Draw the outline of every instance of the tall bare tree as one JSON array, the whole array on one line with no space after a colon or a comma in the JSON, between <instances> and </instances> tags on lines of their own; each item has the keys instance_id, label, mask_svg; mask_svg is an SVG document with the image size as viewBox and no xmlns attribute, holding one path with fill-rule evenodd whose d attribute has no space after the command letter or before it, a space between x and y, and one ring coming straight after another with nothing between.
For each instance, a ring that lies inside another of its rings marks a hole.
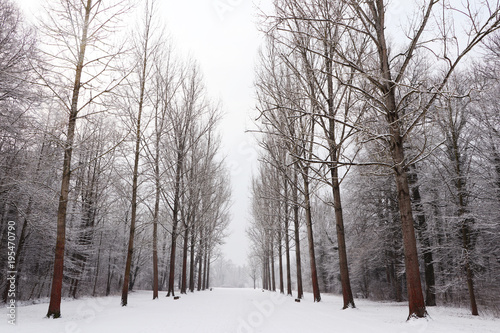
<instances>
[{"instance_id":1,"label":"tall bare tree","mask_svg":"<svg viewBox=\"0 0 500 333\"><path fill-rule=\"evenodd\" d=\"M134 51L137 82L132 82L131 85L137 84L137 91L132 86L132 92L130 98L131 104L129 108L134 111L137 107L137 115L132 110L132 116L134 127L135 136L134 161L133 170L130 232L129 236L127 256L123 283L121 305L126 307L127 303L132 261L134 246L134 240L136 225L138 198L137 200L138 190L139 162L141 154L141 143L143 140L143 125L141 123L144 111L148 105L150 100L148 96L150 88L148 84L155 68L155 60L157 61L161 39L161 36L154 36L155 28L154 14L156 10L155 1L147 1L144 6L144 12L141 24L143 24L136 36L134 42Z\"/></svg>"},{"instance_id":2,"label":"tall bare tree","mask_svg":"<svg viewBox=\"0 0 500 333\"><path fill-rule=\"evenodd\" d=\"M60 309L62 284L63 284L64 256L66 236L66 214L68 203L72 166L72 155L75 143L75 136L77 120L81 115L82 110L87 109L90 104L97 102L116 85L115 80L105 85L100 92L89 94L81 94L85 87L94 84L97 80L116 58L117 53L103 51L110 48L105 40L120 14L124 13L125 7L118 4L107 4L99 0L76 1L70 0L61 0L51 4L46 10L45 19L42 24L47 43L51 46L42 51L52 67L51 73L40 73L40 80L51 92L69 116L64 140L62 143L64 154L58 211L57 216L57 236L50 302L47 317L59 318L61 314ZM92 53L92 58L88 59L88 53Z\"/></svg>"}]
</instances>

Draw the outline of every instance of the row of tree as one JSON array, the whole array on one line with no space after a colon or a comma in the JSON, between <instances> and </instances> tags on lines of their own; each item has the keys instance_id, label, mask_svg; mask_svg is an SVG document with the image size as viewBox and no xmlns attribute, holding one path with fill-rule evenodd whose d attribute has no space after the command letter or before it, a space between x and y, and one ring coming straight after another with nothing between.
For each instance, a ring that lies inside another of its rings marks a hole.
<instances>
[{"instance_id":1,"label":"row of tree","mask_svg":"<svg viewBox=\"0 0 500 333\"><path fill-rule=\"evenodd\" d=\"M0 262L7 265L7 238L9 221L15 221L17 238L15 258L19 300L51 296L47 317L61 317L61 296L106 295L122 290L122 305L127 305L127 293L136 286L153 290L153 299L158 297L158 290L168 290L167 296L174 295L177 285L181 293L205 289L210 285L210 265L218 255L218 246L222 243L228 221L230 186L220 150L220 139L216 129L221 116L219 106L209 99L199 68L193 60L179 61L160 22L158 3L147 1L135 7L125 1L79 0L52 1L40 16L37 31L24 21L22 13L11 0L1 0L0 92L0 205L1 231ZM7 300L8 286L2 285L3 299ZM8 269L2 269L0 275L2 282ZM124 30L124 22L135 22Z\"/></svg>"},{"instance_id":2,"label":"row of tree","mask_svg":"<svg viewBox=\"0 0 500 333\"><path fill-rule=\"evenodd\" d=\"M262 52L256 82L258 109L257 131L262 149L259 172L253 182L253 221L248 233L253 242L253 261L259 266L263 288L275 290L278 271L280 292L284 292L285 279L289 295L292 282L297 286L299 299L303 296L303 274L307 275L306 286L312 290L315 301L321 301L320 289L342 292L344 308L355 307L354 295L408 301L409 317L426 317L427 309L438 301L460 304L468 298L473 316L478 314L478 300L489 308L498 307L498 299L489 296L498 292L500 211L499 122L497 105L498 85L500 6L497 1L464 1L460 3L430 0L405 6L382 0L353 1L345 0L304 1L274 0L274 12L263 17L262 28L268 42ZM295 282L292 277L293 255L295 259Z\"/></svg>"}]
</instances>

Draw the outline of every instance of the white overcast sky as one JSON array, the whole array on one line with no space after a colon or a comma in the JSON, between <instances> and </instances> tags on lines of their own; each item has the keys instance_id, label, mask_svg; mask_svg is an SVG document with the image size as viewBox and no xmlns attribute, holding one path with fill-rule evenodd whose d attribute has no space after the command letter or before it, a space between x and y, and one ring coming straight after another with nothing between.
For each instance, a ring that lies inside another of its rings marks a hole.
<instances>
[{"instance_id":1,"label":"white overcast sky","mask_svg":"<svg viewBox=\"0 0 500 333\"><path fill-rule=\"evenodd\" d=\"M162 5L168 29L173 38L174 45L184 52L188 52L199 62L205 77L209 93L222 101L225 116L221 128L224 147L231 173L233 206L229 235L223 248L225 257L240 265L246 263L249 243L244 232L250 218L250 194L249 190L252 171L256 166L255 142L250 134L245 134L245 130L251 127L251 114L255 104L253 86L255 61L259 47L262 43L262 38L256 27L257 17L257 9L271 2L270 0L162 0Z\"/></svg>"},{"instance_id":2,"label":"white overcast sky","mask_svg":"<svg viewBox=\"0 0 500 333\"><path fill-rule=\"evenodd\" d=\"M256 166L256 144L250 134L245 134L245 130L251 127L251 114L255 104L253 84L255 63L258 50L263 40L256 26L258 8L270 8L271 0L158 0L167 28L167 32L171 35L173 44L179 55L190 56L198 61L203 72L209 94L215 99L220 99L225 116L220 127L224 150L231 173L232 195L231 223L228 231L229 235L223 248L224 256L239 265L245 264L249 248L249 243L244 232L250 218L250 194L249 190L252 171ZM14 0L29 16L36 12L43 1L37 0Z\"/></svg>"}]
</instances>

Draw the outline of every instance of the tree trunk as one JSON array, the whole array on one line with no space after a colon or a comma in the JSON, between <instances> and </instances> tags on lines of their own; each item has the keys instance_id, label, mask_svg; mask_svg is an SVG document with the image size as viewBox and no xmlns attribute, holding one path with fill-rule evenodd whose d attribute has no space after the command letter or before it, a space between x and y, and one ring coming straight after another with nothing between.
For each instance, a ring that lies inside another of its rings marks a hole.
<instances>
[{"instance_id":1,"label":"tree trunk","mask_svg":"<svg viewBox=\"0 0 500 333\"><path fill-rule=\"evenodd\" d=\"M81 80L84 64L85 54L87 43L87 37L90 18L90 13L92 9L92 0L87 0L85 7L85 15L80 43L78 53L78 59L75 72L75 77L72 95L68 126L67 131L66 140L64 144L64 154L59 202L57 216L57 231L55 257L53 269L53 276L51 289L50 300L47 317L58 318L61 316L60 306L63 281L65 243L66 235L66 214L69 194L69 190L71 174L71 164L78 109L78 102L81 85Z\"/></svg>"},{"instance_id":2,"label":"tree trunk","mask_svg":"<svg viewBox=\"0 0 500 333\"><path fill-rule=\"evenodd\" d=\"M294 165L294 181L293 198L294 204L293 208L294 212L294 231L296 259L297 289L297 298L302 300L303 296L302 276L301 265L300 240L299 217L298 190L298 171L297 169L298 167L296 163Z\"/></svg>"},{"instance_id":3,"label":"tree trunk","mask_svg":"<svg viewBox=\"0 0 500 333\"><path fill-rule=\"evenodd\" d=\"M319 288L314 247L314 243L312 223L311 208L310 204L309 181L308 172L307 168L304 168L302 175L304 182L304 191L306 223L308 238L308 243L310 262L313 293L314 301L319 302L321 301L321 297Z\"/></svg>"},{"instance_id":4,"label":"tree trunk","mask_svg":"<svg viewBox=\"0 0 500 333\"><path fill-rule=\"evenodd\" d=\"M431 248L431 242L429 238L426 217L423 208L418 182L418 175L415 164L409 167L413 170L408 174L410 187L412 188L412 196L415 207L416 215L418 226L418 235L423 248L424 270L426 293L426 299L425 297L426 306L436 306L435 279L433 256Z\"/></svg>"},{"instance_id":5,"label":"tree trunk","mask_svg":"<svg viewBox=\"0 0 500 333\"><path fill-rule=\"evenodd\" d=\"M177 239L177 233L178 221L181 181L183 165L183 151L184 147L181 146L177 155L176 169L174 195L174 204L172 209L173 217L171 248L170 260L169 281L167 296L168 298L170 295L175 296L174 290L175 280L175 271Z\"/></svg>"},{"instance_id":6,"label":"tree trunk","mask_svg":"<svg viewBox=\"0 0 500 333\"><path fill-rule=\"evenodd\" d=\"M111 251L109 251L108 260L108 266L106 284L106 290L105 295L108 297L111 291L111 284L113 273L112 274L111 263Z\"/></svg>"},{"instance_id":7,"label":"tree trunk","mask_svg":"<svg viewBox=\"0 0 500 333\"><path fill-rule=\"evenodd\" d=\"M421 283L417 249L408 178L405 166L406 161L403 144L404 140L401 130L401 126L396 101L395 86L391 76L391 72L389 62L389 51L385 37L385 12L383 0L376 0L378 10L375 25L377 35L378 49L380 64L381 77L384 82L380 89L383 96L386 112L386 118L390 134L390 150L394 166L393 169L395 177L399 207L401 217L403 241L405 256L405 262L408 296L409 310L409 314L408 318L415 317L419 318L427 316Z\"/></svg>"},{"instance_id":8,"label":"tree trunk","mask_svg":"<svg viewBox=\"0 0 500 333\"><path fill-rule=\"evenodd\" d=\"M133 179L132 188L131 211L131 221L128 246L124 277L122 290L121 305L126 307L128 300L128 294L133 253L134 245L135 229L137 209L138 172L140 155L141 129L141 120L144 101L146 79L148 43L148 39L146 35L144 50L143 49L144 55L141 72L140 85L140 92L138 109L136 133L135 152L134 160Z\"/></svg>"},{"instance_id":9,"label":"tree trunk","mask_svg":"<svg viewBox=\"0 0 500 333\"><path fill-rule=\"evenodd\" d=\"M201 228L200 231L200 238L198 256L198 276L197 291L200 291L202 286L202 268L203 248L203 228Z\"/></svg>"},{"instance_id":10,"label":"tree trunk","mask_svg":"<svg viewBox=\"0 0 500 333\"><path fill-rule=\"evenodd\" d=\"M210 260L211 255L210 251L208 251L207 258L207 265L206 284L205 289L211 288L210 287L210 270L211 258Z\"/></svg>"},{"instance_id":11,"label":"tree trunk","mask_svg":"<svg viewBox=\"0 0 500 333\"><path fill-rule=\"evenodd\" d=\"M470 225L471 219L465 216L468 211L466 196L466 181L463 173L461 160L462 160L458 144L458 135L454 131L451 136L452 138L452 148L453 150L451 154L454 163L455 179L455 185L458 196L458 216L461 221L460 231L462 240L462 246L464 254L464 266L466 277L472 315L476 316L478 315L478 311L475 294L474 285L474 276L471 264L470 251L471 253L471 236Z\"/></svg>"},{"instance_id":12,"label":"tree trunk","mask_svg":"<svg viewBox=\"0 0 500 333\"><path fill-rule=\"evenodd\" d=\"M158 229L159 209L161 189L160 182L160 177L159 162L160 154L159 150L160 140L160 133L158 129L157 118L156 116L155 121L157 133L155 152L155 203L153 217L153 254L152 252L153 258L153 300L158 298L158 291L159 287L158 276Z\"/></svg>"},{"instance_id":13,"label":"tree trunk","mask_svg":"<svg viewBox=\"0 0 500 333\"><path fill-rule=\"evenodd\" d=\"M351 287L348 265L347 252L345 237L343 215L340 191L340 184L338 174L338 164L339 160L338 151L339 148L336 142L336 133L335 114L333 84L333 64L329 54L333 54L333 50L327 49L327 56L326 67L328 75L327 79L328 91L328 113L329 117L328 124L329 125L328 132L329 144L330 170L334 203L337 236L340 272L343 298L343 310L350 307L355 308L354 300Z\"/></svg>"},{"instance_id":14,"label":"tree trunk","mask_svg":"<svg viewBox=\"0 0 500 333\"><path fill-rule=\"evenodd\" d=\"M97 285L99 276L100 268L100 258L101 254L102 238L102 233L101 231L99 245L98 249L96 267L96 274L95 274L93 290L92 295L94 298L96 295Z\"/></svg>"},{"instance_id":15,"label":"tree trunk","mask_svg":"<svg viewBox=\"0 0 500 333\"><path fill-rule=\"evenodd\" d=\"M176 251L177 243L176 245L177 229L177 224L175 221L173 224L172 234L170 259L169 270L168 288L167 297L174 296L175 296L174 288L175 282L175 273ZM175 218L177 217L176 215Z\"/></svg>"},{"instance_id":16,"label":"tree trunk","mask_svg":"<svg viewBox=\"0 0 500 333\"><path fill-rule=\"evenodd\" d=\"M288 191L288 182L286 178L284 182L285 205L285 225L284 229L285 235L285 244L286 266L286 271L287 291L287 296L292 294L291 276L290 257L289 231L289 214Z\"/></svg>"},{"instance_id":17,"label":"tree trunk","mask_svg":"<svg viewBox=\"0 0 500 333\"><path fill-rule=\"evenodd\" d=\"M140 152L140 147L141 133L140 124L142 109L142 104L140 104L139 109L136 133L136 139L135 154L133 176L132 190L131 211L131 220L129 237L127 254L124 277L122 290L121 303L122 306L126 306L128 302L128 295L131 269L133 254L134 245L135 229L137 206L137 199L138 177L138 171Z\"/></svg>"},{"instance_id":18,"label":"tree trunk","mask_svg":"<svg viewBox=\"0 0 500 333\"><path fill-rule=\"evenodd\" d=\"M332 181L332 186L334 201L334 206L336 222L339 261L341 280L343 299L343 310L350 307L355 308L355 305L350 282L347 254L347 249L345 239L343 216L340 192L340 186L338 178L338 171L337 167L332 167L331 171Z\"/></svg>"},{"instance_id":19,"label":"tree trunk","mask_svg":"<svg viewBox=\"0 0 500 333\"><path fill-rule=\"evenodd\" d=\"M272 291L276 291L275 269L274 242L273 231L275 230L272 230L271 232L269 246L270 251L271 269L271 289Z\"/></svg>"},{"instance_id":20,"label":"tree trunk","mask_svg":"<svg viewBox=\"0 0 500 333\"><path fill-rule=\"evenodd\" d=\"M283 271L282 250L282 234L281 225L279 225L278 228L278 247L279 267L279 285L280 293L284 294L284 290Z\"/></svg>"},{"instance_id":21,"label":"tree trunk","mask_svg":"<svg viewBox=\"0 0 500 333\"><path fill-rule=\"evenodd\" d=\"M182 267L181 288L181 294L186 294L187 286L187 259L189 231L189 228L186 224L185 226L183 244L183 254Z\"/></svg>"},{"instance_id":22,"label":"tree trunk","mask_svg":"<svg viewBox=\"0 0 500 333\"><path fill-rule=\"evenodd\" d=\"M205 242L204 256L203 261L203 269L202 286L202 290L205 290L206 288L207 267L208 250L207 249L207 242Z\"/></svg>"},{"instance_id":23,"label":"tree trunk","mask_svg":"<svg viewBox=\"0 0 500 333\"><path fill-rule=\"evenodd\" d=\"M470 261L469 254L468 250L466 250L465 269L466 271L467 283L469 294L471 309L471 314L475 316L479 316L478 311L475 295L474 286L474 277L473 272L470 265ZM464 247L466 247L465 243L467 242L468 234L468 230L466 226L464 225L462 229L462 234L464 241Z\"/></svg>"},{"instance_id":24,"label":"tree trunk","mask_svg":"<svg viewBox=\"0 0 500 333\"><path fill-rule=\"evenodd\" d=\"M403 240L405 255L405 264L408 294L409 308L409 317L424 317L427 315L422 290L415 233L413 221L411 202L407 175L402 165L404 162L404 154L402 144L402 140L397 140L393 154L395 165L394 169L396 178L396 184L398 195L399 208L401 217ZM399 135L392 137L401 139Z\"/></svg>"},{"instance_id":25,"label":"tree trunk","mask_svg":"<svg viewBox=\"0 0 500 333\"><path fill-rule=\"evenodd\" d=\"M272 282L271 273L270 264L270 260L269 251L267 257L266 255L266 259L267 281L267 290L272 290Z\"/></svg>"},{"instance_id":26,"label":"tree trunk","mask_svg":"<svg viewBox=\"0 0 500 333\"><path fill-rule=\"evenodd\" d=\"M133 272L131 275L129 286L129 290L132 291L135 285L136 280L140 269L142 267L139 265L139 261L140 255L136 257L138 257L137 263L134 265L132 270Z\"/></svg>"},{"instance_id":27,"label":"tree trunk","mask_svg":"<svg viewBox=\"0 0 500 333\"><path fill-rule=\"evenodd\" d=\"M266 268L266 259L264 254L264 257L262 259L262 289L268 290L267 289L267 285Z\"/></svg>"},{"instance_id":28,"label":"tree trunk","mask_svg":"<svg viewBox=\"0 0 500 333\"><path fill-rule=\"evenodd\" d=\"M159 285L159 289L163 290L166 288L168 288L168 279L169 267L170 263L169 262L169 257L165 262L164 268L161 274L161 279ZM167 258L167 253L170 252L170 249L167 249L167 242L164 243L163 252L163 257Z\"/></svg>"},{"instance_id":29,"label":"tree trunk","mask_svg":"<svg viewBox=\"0 0 500 333\"><path fill-rule=\"evenodd\" d=\"M195 248L196 236L195 223L193 223L191 227L191 234L190 255L190 269L189 284L189 288L190 292L194 292L194 286L195 256Z\"/></svg>"}]
</instances>

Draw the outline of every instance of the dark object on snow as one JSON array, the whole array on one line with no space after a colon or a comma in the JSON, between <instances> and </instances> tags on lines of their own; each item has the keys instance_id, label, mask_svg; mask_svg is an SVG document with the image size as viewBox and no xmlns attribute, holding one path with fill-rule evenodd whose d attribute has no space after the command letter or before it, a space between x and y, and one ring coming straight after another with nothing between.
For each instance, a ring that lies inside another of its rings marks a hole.
<instances>
[{"instance_id":1,"label":"dark object on snow","mask_svg":"<svg viewBox=\"0 0 500 333\"><path fill-rule=\"evenodd\" d=\"M300 303L301 301L301 300L297 298L296 300L295 298L295 302L296 302Z\"/></svg>"},{"instance_id":2,"label":"dark object on snow","mask_svg":"<svg viewBox=\"0 0 500 333\"><path fill-rule=\"evenodd\" d=\"M264 292L264 289L262 289L262 292Z\"/></svg>"},{"instance_id":3,"label":"dark object on snow","mask_svg":"<svg viewBox=\"0 0 500 333\"><path fill-rule=\"evenodd\" d=\"M212 291L212 288L210 288L210 291Z\"/></svg>"},{"instance_id":4,"label":"dark object on snow","mask_svg":"<svg viewBox=\"0 0 500 333\"><path fill-rule=\"evenodd\" d=\"M180 296L174 296L174 300L176 300L180 299Z\"/></svg>"}]
</instances>

